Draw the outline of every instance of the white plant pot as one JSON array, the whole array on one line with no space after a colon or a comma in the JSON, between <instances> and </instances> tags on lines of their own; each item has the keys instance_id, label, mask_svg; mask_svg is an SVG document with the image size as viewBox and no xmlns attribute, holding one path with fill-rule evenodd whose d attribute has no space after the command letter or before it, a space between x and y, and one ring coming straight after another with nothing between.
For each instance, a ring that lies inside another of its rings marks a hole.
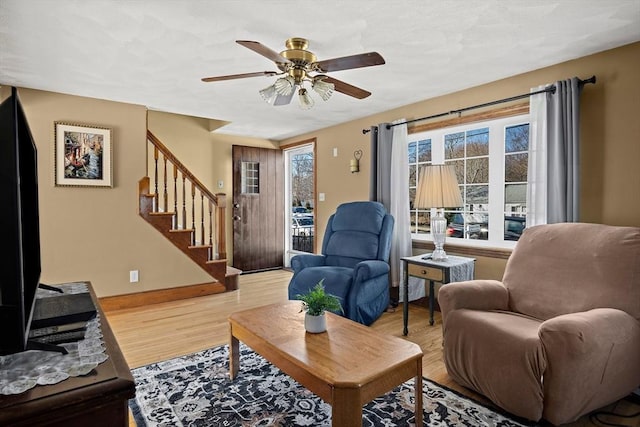
<instances>
[{"instance_id":1,"label":"white plant pot","mask_svg":"<svg viewBox=\"0 0 640 427\"><path fill-rule=\"evenodd\" d=\"M316 316L310 315L307 313L305 313L305 328L307 332L312 333L320 333L326 331L326 317L323 312L323 314Z\"/></svg>"}]
</instances>

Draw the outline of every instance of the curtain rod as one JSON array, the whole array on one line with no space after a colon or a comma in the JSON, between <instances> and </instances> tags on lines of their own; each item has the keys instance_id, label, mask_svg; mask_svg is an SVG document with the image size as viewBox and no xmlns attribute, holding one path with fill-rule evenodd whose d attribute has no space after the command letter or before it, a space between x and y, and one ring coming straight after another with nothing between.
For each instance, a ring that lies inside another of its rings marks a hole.
<instances>
[{"instance_id":1,"label":"curtain rod","mask_svg":"<svg viewBox=\"0 0 640 427\"><path fill-rule=\"evenodd\" d=\"M524 94L514 96L481 104L441 113L429 116L414 119L394 124L387 124L387 130L398 125L413 123L414 122L437 118L452 114L460 114L463 112L474 109L481 108L498 104L512 101L532 96L537 94L549 92L551 93L555 93L556 89L555 85L551 85L541 90ZM582 86L588 83L596 84L596 77L595 75L585 80L579 80L579 85ZM368 133L372 129L363 129L362 132L364 134Z\"/></svg>"}]
</instances>

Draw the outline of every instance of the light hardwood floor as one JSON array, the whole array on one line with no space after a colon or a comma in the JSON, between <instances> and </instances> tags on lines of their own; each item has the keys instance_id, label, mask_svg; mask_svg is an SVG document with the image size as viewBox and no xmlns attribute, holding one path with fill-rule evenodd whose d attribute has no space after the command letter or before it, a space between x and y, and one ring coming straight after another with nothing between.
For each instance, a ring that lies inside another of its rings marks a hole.
<instances>
[{"instance_id":1,"label":"light hardwood floor","mask_svg":"<svg viewBox=\"0 0 640 427\"><path fill-rule=\"evenodd\" d=\"M143 307L110 311L105 314L131 369L137 367L228 343L229 339L229 328L227 318L232 312L287 299L287 286L292 273L284 269L265 272L241 275L238 291L151 305ZM435 312L436 325L428 325L428 309L411 303L409 317L409 334L405 338L420 345L424 353L423 364L423 376L489 405L486 399L458 385L449 378L442 360L442 340L440 314ZM400 305L396 310L384 313L371 327L383 333L402 337L402 310ZM640 406L624 400L603 409L627 415L640 411ZM640 419L626 419L602 417L609 422L615 422L621 425L640 427ZM586 416L569 426L600 426Z\"/></svg>"}]
</instances>

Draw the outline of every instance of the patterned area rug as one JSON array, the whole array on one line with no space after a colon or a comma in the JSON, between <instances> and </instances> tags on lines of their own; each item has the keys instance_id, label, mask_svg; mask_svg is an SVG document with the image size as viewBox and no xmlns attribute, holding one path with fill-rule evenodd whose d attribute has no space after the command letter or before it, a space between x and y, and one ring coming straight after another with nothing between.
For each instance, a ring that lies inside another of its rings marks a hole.
<instances>
[{"instance_id":1,"label":"patterned area rug","mask_svg":"<svg viewBox=\"0 0 640 427\"><path fill-rule=\"evenodd\" d=\"M232 382L228 376L228 345L222 346L131 370L136 384L136 397L128 402L138 426L331 426L331 407L250 349L241 342L240 369L237 378ZM527 426L507 416L500 414L449 389L424 378L423 388L424 426ZM414 425L414 381L411 380L369 403L363 409L363 426L401 426Z\"/></svg>"}]
</instances>

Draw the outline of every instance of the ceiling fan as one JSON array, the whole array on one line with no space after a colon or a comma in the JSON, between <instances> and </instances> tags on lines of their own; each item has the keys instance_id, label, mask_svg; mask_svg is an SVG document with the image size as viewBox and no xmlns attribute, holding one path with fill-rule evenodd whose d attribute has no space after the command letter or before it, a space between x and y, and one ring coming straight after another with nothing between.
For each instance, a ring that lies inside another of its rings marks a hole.
<instances>
[{"instance_id":1,"label":"ceiling fan","mask_svg":"<svg viewBox=\"0 0 640 427\"><path fill-rule=\"evenodd\" d=\"M205 82L211 82L262 76L282 76L275 83L260 91L263 98L270 104L276 106L289 104L297 88L301 108L306 109L310 108L315 104L306 87L309 86L325 101L329 99L334 90L358 99L362 99L371 96L370 92L324 74L330 72L386 64L381 55L376 52L371 52L336 58L318 61L315 54L308 50L308 39L294 37L286 40L285 45L287 49L279 53L256 41L236 40L237 43L273 61L280 71L265 71L201 78Z\"/></svg>"}]
</instances>

